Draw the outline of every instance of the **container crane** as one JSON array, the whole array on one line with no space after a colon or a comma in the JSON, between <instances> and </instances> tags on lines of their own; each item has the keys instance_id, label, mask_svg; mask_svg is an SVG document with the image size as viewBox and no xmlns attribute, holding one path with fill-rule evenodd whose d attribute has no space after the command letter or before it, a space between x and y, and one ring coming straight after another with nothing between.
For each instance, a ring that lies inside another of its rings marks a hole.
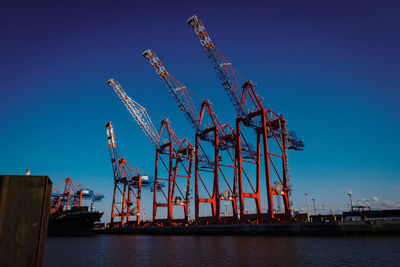
<instances>
[{"instance_id":1,"label":"container crane","mask_svg":"<svg viewBox=\"0 0 400 267\"><path fill-rule=\"evenodd\" d=\"M141 106L127 95L117 81L111 79L106 83L113 88L132 116L156 148L153 206L153 222L158 225L172 225L182 223L187 223L189 219L188 214L188 210L190 202L190 183L194 148L186 138L179 139L173 130L168 120L164 119L161 124L160 132L157 132L145 108ZM175 219L173 206L183 207L184 211L184 219ZM159 218L156 213L161 206L167 208L167 213L166 218ZM165 192L162 186L164 182L168 182L168 192ZM157 195L161 194L161 200Z\"/></svg>"},{"instance_id":2,"label":"container crane","mask_svg":"<svg viewBox=\"0 0 400 267\"><path fill-rule=\"evenodd\" d=\"M142 54L150 63L153 67L157 74L164 84L168 91L177 103L178 107L180 108L191 125L195 130L198 130L200 124L199 121L199 114L196 109L186 87L182 84L170 74L166 70L156 53L147 48Z\"/></svg>"},{"instance_id":3,"label":"container crane","mask_svg":"<svg viewBox=\"0 0 400 267\"><path fill-rule=\"evenodd\" d=\"M101 201L105 195L99 194L88 188L74 181L69 177L67 178L59 182L54 184L53 187L51 197L51 205L53 209L65 211L71 209L71 207L82 207L82 200L90 200L93 202L97 202Z\"/></svg>"},{"instance_id":4,"label":"container crane","mask_svg":"<svg viewBox=\"0 0 400 267\"><path fill-rule=\"evenodd\" d=\"M253 82L249 81L240 86L232 67L231 63L226 59L211 40L202 22L198 19L195 14L186 21L193 29L213 67L217 74L217 76L230 99L237 112L236 127L237 136L236 147L236 154L237 160L239 192L240 214L241 220L269 220L274 218L287 220L291 220L289 198L290 188L288 184L288 176L287 149L302 150L304 146L303 141L297 137L294 132L288 132L286 128L286 121L283 116L263 107L261 99L255 92ZM267 191L268 213L262 215L260 204L260 188L261 142L263 143L264 166ZM250 156L244 155L251 150L245 137L247 135L241 127L242 125L254 129L256 134L257 144L256 153L250 153ZM273 195L281 196L284 203L285 210L284 214L275 214ZM256 206L256 214L245 215L245 198L254 198ZM253 184L244 172L244 163L255 166L256 178ZM249 192L244 192L243 178L245 177L252 190ZM272 176L276 181L273 186L271 183ZM256 190L253 185L255 181Z\"/></svg>"},{"instance_id":5,"label":"container crane","mask_svg":"<svg viewBox=\"0 0 400 267\"><path fill-rule=\"evenodd\" d=\"M196 141L195 150L195 218L197 223L203 223L235 221L237 218L237 207L236 203L237 193L237 186L235 158L235 131L227 124L222 124L213 110L211 102L205 99L202 103L200 112L197 112L187 88L169 73L158 57L155 52L148 49L141 54L150 62L156 73L176 102L196 132L195 139ZM231 202L232 208L232 216L226 216L221 217L221 201L226 201ZM210 203L212 216L205 216L200 217L200 203ZM213 148L212 151L208 151L204 142L211 144ZM206 126L206 113L209 118L209 122ZM221 162L223 158L225 162ZM200 181L201 189L199 186Z\"/></svg>"},{"instance_id":6,"label":"container crane","mask_svg":"<svg viewBox=\"0 0 400 267\"><path fill-rule=\"evenodd\" d=\"M124 227L125 225L134 226L140 226L141 206L141 194L142 188L149 188L153 183L149 178L150 176L146 173L127 161L125 158L119 156L118 150L116 144L114 130L111 122L107 122L106 127L107 136L113 172L114 178L114 183L113 200L111 214L111 227ZM135 216L137 221L131 221L130 216Z\"/></svg>"}]
</instances>

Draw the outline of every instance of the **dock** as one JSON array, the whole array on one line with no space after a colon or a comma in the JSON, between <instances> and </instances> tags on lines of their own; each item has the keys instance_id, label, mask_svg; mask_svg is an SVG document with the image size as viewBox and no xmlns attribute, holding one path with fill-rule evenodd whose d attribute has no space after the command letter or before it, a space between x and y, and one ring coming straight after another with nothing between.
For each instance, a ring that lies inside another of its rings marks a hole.
<instances>
[{"instance_id":1,"label":"dock","mask_svg":"<svg viewBox=\"0 0 400 267\"><path fill-rule=\"evenodd\" d=\"M303 223L291 223L283 224L279 223L259 224L223 224L209 225L165 226L161 227L157 226L143 226L133 227L113 228L94 230L98 234L123 234L146 235L252 235L287 236L358 236L381 235L400 235L400 219L394 220L377 221L341 222L325 222Z\"/></svg>"}]
</instances>

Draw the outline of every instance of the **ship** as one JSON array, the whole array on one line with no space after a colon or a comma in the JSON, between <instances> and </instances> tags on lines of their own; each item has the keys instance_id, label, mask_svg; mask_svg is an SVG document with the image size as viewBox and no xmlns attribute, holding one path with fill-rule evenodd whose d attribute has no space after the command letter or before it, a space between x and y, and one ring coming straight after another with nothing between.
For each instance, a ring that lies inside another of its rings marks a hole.
<instances>
[{"instance_id":1,"label":"ship","mask_svg":"<svg viewBox=\"0 0 400 267\"><path fill-rule=\"evenodd\" d=\"M92 232L93 224L100 221L101 217L103 216L103 212L99 211L89 211L87 206L76 206L78 207L73 207L69 210L58 210L50 214L49 218L48 231L48 236L78 236L91 235L95 233Z\"/></svg>"},{"instance_id":2,"label":"ship","mask_svg":"<svg viewBox=\"0 0 400 267\"><path fill-rule=\"evenodd\" d=\"M97 211L93 209L93 202L101 201L104 196L96 193L94 191L75 182L70 178L66 178L66 179L56 184L53 188L51 196L51 205L48 228L48 236L74 236L91 235L95 233L92 230L94 223L99 222L103 215L103 211ZM90 210L87 206L82 205L83 200L91 200ZM59 190L64 186L64 190Z\"/></svg>"}]
</instances>

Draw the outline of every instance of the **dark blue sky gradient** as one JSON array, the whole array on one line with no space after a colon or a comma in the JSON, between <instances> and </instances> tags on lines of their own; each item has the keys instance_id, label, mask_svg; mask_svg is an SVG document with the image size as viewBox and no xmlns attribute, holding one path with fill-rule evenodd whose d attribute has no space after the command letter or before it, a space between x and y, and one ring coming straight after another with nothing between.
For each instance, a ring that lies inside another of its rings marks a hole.
<instances>
[{"instance_id":1,"label":"dark blue sky gradient","mask_svg":"<svg viewBox=\"0 0 400 267\"><path fill-rule=\"evenodd\" d=\"M305 152L290 152L290 163L294 191L293 198L296 210L305 207L304 192L308 193L327 209L347 209L347 193L351 188L355 199L378 197L377 207L400 207L399 125L400 45L400 3L396 1L256 1L195 2L181 1L33 1L26 3L15 1L3 1L0 9L1 125L0 137L3 142L0 158L0 174L23 174L28 166L34 174L47 174L56 182L69 177L106 195L104 202L98 206L108 212L111 204L113 180L104 124L111 119L115 128L117 141L126 159L150 173L154 172L154 149L106 82L110 77L119 81L129 95L151 111L154 124L159 127L160 117L170 118L177 134L193 140L194 133L141 53L148 47L156 52L171 74L202 98L209 98L214 104L214 109L223 121L234 122L234 110L186 19L195 13L203 21L214 43L242 76L257 83L257 93L264 97L264 105L284 115L288 120L288 126L305 139L306 147ZM199 108L201 100L193 97Z\"/></svg>"}]
</instances>

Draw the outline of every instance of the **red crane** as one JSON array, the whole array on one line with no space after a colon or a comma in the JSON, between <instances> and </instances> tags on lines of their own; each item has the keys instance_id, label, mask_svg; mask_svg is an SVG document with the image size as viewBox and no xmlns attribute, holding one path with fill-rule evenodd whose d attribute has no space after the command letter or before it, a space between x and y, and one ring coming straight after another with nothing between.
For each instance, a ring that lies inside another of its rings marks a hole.
<instances>
[{"instance_id":1,"label":"red crane","mask_svg":"<svg viewBox=\"0 0 400 267\"><path fill-rule=\"evenodd\" d=\"M107 83L113 88L132 116L148 137L151 142L155 145L156 149L154 184L153 211L153 222L158 225L173 225L181 223L188 223L189 219L188 212L190 201L190 183L194 148L186 138L179 139L173 130L168 120L164 119L161 124L160 133L157 132L146 109L130 98L118 83L111 78ZM178 220L175 215L174 207L183 207L184 218ZM160 218L158 211L159 208L167 208L166 218ZM162 186L164 182L168 182L168 190L166 193Z\"/></svg>"},{"instance_id":2,"label":"red crane","mask_svg":"<svg viewBox=\"0 0 400 267\"><path fill-rule=\"evenodd\" d=\"M87 199L85 200L90 200L93 202L101 201L101 199L105 197L101 194L96 193L92 190L74 181L69 177L59 182L54 184L53 187L51 197L51 205L53 209L60 210L68 210L72 207L82 207L82 200Z\"/></svg>"},{"instance_id":3,"label":"red crane","mask_svg":"<svg viewBox=\"0 0 400 267\"><path fill-rule=\"evenodd\" d=\"M213 110L211 102L205 99L202 103L200 112L197 111L187 88L167 71L155 52L149 50L143 51L143 56L150 62L158 76L161 80L182 111L189 122L196 132L195 139L196 141L195 150L195 218L197 223L209 223L237 221L237 176L235 160L235 131L227 124L222 124ZM211 211L211 216L200 216L200 203L210 203ZM232 212L232 216L228 216L226 208L223 218L221 215L221 201L227 201L226 206L230 201Z\"/></svg>"},{"instance_id":4,"label":"red crane","mask_svg":"<svg viewBox=\"0 0 400 267\"><path fill-rule=\"evenodd\" d=\"M260 98L255 92L253 83L249 80L240 86L230 62L226 59L211 40L202 22L198 18L194 15L186 21L192 27L212 65L216 72L217 76L230 99L237 112L236 127L236 151L238 174L240 214L241 221L256 220L268 220L277 218L291 220L289 196L290 189L288 182L287 149L302 150L304 146L303 141L296 136L294 132L288 132L286 128L286 121L283 116L276 113L270 109L263 106ZM268 214L262 214L260 196L260 182L262 159L263 157L263 161L267 191ZM254 131L257 143L256 148L256 153L254 153L245 137L249 137L251 131L245 131L242 126L255 130ZM254 199L256 207L256 213L252 214L245 214L245 198L250 198ZM274 209L274 195L282 198L284 205L284 213L276 213ZM244 170L252 166L256 168L252 170L256 173L255 180L248 176ZM263 154L261 156L261 142L262 143ZM271 179L275 180L274 186L271 183ZM250 192L245 192L245 188L250 189Z\"/></svg>"},{"instance_id":5,"label":"red crane","mask_svg":"<svg viewBox=\"0 0 400 267\"><path fill-rule=\"evenodd\" d=\"M116 144L114 130L111 122L107 122L106 127L107 136L113 172L114 178L114 183L113 200L111 214L111 227L124 227L125 225L134 226L140 226L141 206L141 197L142 185L149 186L151 183L149 179L149 175L132 164L131 164L122 157L120 159ZM136 220L132 221L130 216L135 216Z\"/></svg>"}]
</instances>

